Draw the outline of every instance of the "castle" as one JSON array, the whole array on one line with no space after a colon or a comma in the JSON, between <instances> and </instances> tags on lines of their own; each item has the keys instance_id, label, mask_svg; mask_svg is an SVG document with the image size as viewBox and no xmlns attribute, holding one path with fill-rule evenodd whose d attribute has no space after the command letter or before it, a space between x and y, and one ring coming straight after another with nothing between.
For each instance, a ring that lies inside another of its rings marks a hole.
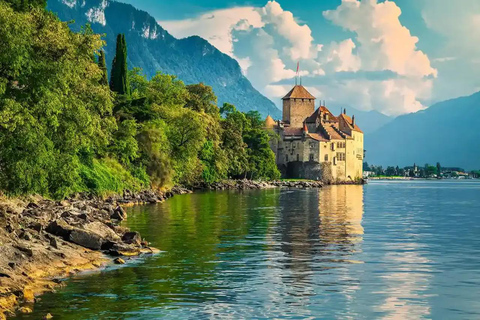
<instances>
[{"instance_id":1,"label":"castle","mask_svg":"<svg viewBox=\"0 0 480 320\"><path fill-rule=\"evenodd\" d=\"M270 145L275 154L277 165L284 178L301 178L327 181L331 182L340 181L354 181L362 178L363 172L364 144L363 133L355 122L355 116L348 117L345 109L337 118L322 104L315 110L315 97L308 92L302 85L295 85L283 99L283 119L278 121L269 116L265 120L266 129L272 130L278 135L278 139L272 139Z\"/></svg>"}]
</instances>

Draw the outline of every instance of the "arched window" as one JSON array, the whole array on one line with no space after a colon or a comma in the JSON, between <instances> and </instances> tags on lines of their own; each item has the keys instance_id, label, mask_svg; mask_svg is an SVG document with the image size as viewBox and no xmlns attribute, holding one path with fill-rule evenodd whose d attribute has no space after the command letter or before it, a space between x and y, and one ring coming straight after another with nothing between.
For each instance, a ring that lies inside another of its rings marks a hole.
<instances>
[{"instance_id":1,"label":"arched window","mask_svg":"<svg viewBox=\"0 0 480 320\"><path fill-rule=\"evenodd\" d=\"M327 163L328 161L328 154L325 154L324 159Z\"/></svg>"}]
</instances>

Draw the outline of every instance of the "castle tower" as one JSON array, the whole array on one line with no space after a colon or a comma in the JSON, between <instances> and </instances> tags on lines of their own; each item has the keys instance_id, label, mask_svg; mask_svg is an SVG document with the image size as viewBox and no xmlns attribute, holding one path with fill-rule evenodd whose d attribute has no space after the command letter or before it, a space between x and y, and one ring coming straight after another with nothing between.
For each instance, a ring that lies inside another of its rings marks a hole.
<instances>
[{"instance_id":1,"label":"castle tower","mask_svg":"<svg viewBox=\"0 0 480 320\"><path fill-rule=\"evenodd\" d=\"M286 96L282 98L283 102L283 122L290 124L290 127L297 127L302 128L304 120L308 117L314 112L315 106L315 97L308 92L302 85L295 85Z\"/></svg>"}]
</instances>

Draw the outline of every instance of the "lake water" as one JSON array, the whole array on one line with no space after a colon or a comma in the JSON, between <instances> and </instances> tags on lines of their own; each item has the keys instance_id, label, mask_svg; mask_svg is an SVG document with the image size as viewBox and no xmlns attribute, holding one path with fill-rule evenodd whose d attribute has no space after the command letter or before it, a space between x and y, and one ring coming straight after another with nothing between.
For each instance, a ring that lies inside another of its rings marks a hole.
<instances>
[{"instance_id":1,"label":"lake water","mask_svg":"<svg viewBox=\"0 0 480 320\"><path fill-rule=\"evenodd\" d=\"M67 286L54 293L44 295L31 315L22 315L17 319L39 319L49 311L56 319L245 319L287 318L292 319L414 319L425 318L448 319L480 319L480 181L376 181L364 186L333 186L318 190L295 190L275 189L258 191L202 193L178 196L159 205L139 206L130 209L126 225L139 232L163 252L156 256L139 259L126 265L75 277L67 281Z\"/></svg>"}]
</instances>

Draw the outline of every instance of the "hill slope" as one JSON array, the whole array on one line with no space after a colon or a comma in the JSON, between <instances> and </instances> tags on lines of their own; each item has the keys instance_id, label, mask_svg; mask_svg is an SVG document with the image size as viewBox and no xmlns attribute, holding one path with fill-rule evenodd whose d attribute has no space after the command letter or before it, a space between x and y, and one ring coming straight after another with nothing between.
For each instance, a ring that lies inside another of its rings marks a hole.
<instances>
[{"instance_id":1,"label":"hill slope","mask_svg":"<svg viewBox=\"0 0 480 320\"><path fill-rule=\"evenodd\" d=\"M470 96L457 98L435 104L425 110L397 117L390 123L365 137L366 159L370 164L393 165L398 165L402 166L411 165L415 162L420 165L427 163L434 164L438 161L443 166L459 166L468 170L480 168L480 131L478 130L480 117L480 91Z\"/></svg>"},{"instance_id":2,"label":"hill slope","mask_svg":"<svg viewBox=\"0 0 480 320\"><path fill-rule=\"evenodd\" d=\"M268 114L278 118L281 113L274 103L259 93L243 75L237 61L222 53L204 39L196 36L183 39L177 39L172 36L158 24L154 18L147 13L136 9L130 5L113 1L103 0L48 0L48 9L56 13L62 21L75 20L71 27L76 32L88 22L96 33L105 34L107 64L110 69L114 54L116 37L117 33L125 33L128 49L128 60L129 68L138 67L142 68L148 77L152 77L157 71L176 75L187 84L202 82L213 87L218 97L219 105L228 102L234 104L240 111L258 110L264 117Z\"/></svg>"}]
</instances>

